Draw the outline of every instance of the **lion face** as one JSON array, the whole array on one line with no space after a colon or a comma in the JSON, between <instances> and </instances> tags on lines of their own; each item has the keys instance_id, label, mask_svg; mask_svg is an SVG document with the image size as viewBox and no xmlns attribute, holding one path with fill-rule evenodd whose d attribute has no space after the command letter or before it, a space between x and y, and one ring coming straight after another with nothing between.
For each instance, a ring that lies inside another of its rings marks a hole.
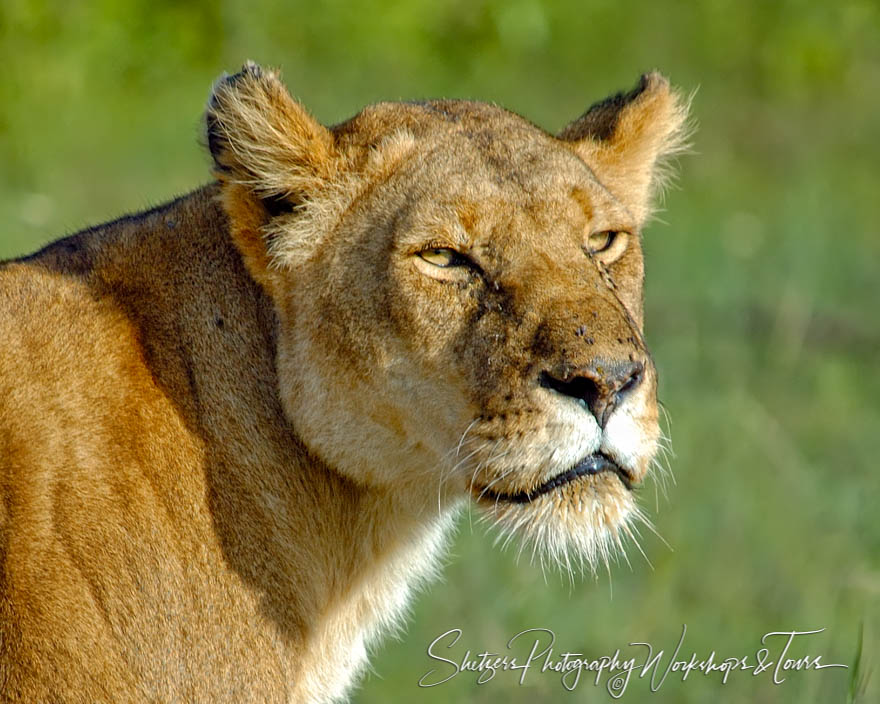
<instances>
[{"instance_id":1,"label":"lion face","mask_svg":"<svg viewBox=\"0 0 880 704\"><path fill-rule=\"evenodd\" d=\"M597 105L556 138L498 107L458 101L376 105L329 132L318 126L287 95L275 77L249 67L216 95L208 116L223 128L212 144L234 233L250 270L272 296L279 314L278 367L280 394L290 420L310 450L353 481L394 496L414 513L445 508L469 496L508 536L518 534L555 560L593 565L616 545L638 513L632 491L644 480L659 443L655 370L643 340L643 263L640 239L658 158L675 147L685 112L662 78L650 75L634 92ZM272 132L300 136L273 149L299 153L295 164L268 164L267 147L234 142L248 130L251 142L264 138L252 125L260 114L276 120ZM284 167L297 188L259 187L259 180ZM235 122L237 105L248 105L247 124ZM253 152L254 162L242 164L242 155Z\"/></svg>"}]
</instances>

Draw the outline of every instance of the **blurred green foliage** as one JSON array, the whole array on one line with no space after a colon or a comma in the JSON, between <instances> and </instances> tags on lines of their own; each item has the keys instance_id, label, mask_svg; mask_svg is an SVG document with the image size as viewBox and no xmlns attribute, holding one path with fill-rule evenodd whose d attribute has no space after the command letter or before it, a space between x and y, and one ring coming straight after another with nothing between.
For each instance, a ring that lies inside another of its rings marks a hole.
<instances>
[{"instance_id":1,"label":"blurred green foliage","mask_svg":"<svg viewBox=\"0 0 880 704\"><path fill-rule=\"evenodd\" d=\"M455 626L465 629L460 649L503 651L508 638L526 627L553 628L563 648L600 655L639 640L670 651L687 623L686 652L753 655L765 631L826 628L797 651L852 665L861 620L865 625L862 674L870 670L880 651L880 371L880 8L875 0L808 1L710 0L701 3L619 0L432 0L345 2L94 0L87 2L4 0L0 11L0 257L22 253L66 232L168 199L209 179L209 161L201 146L201 112L212 82L223 69L233 71L247 58L282 67L290 89L324 122L339 122L373 100L449 96L496 101L555 131L597 99L632 85L643 70L658 67L687 91L698 89L692 108L700 130L661 218L647 230L647 330L661 374L661 396L672 418L675 483L655 502L653 486L644 490L644 501L672 551L651 534L642 541L653 568L635 551L609 575L575 584L497 551L475 521L464 520L443 580L418 600L406 634L382 647L355 701L518 702L609 699L587 680L569 695L552 675L529 677L522 687L509 672L480 687L465 673L439 688L419 689L416 682L432 665L424 652L431 639ZM841 702L849 695L851 671L837 669L793 674L781 687L760 676L671 678L652 696L644 679L631 682L626 701ZM880 701L877 678L853 689L854 701Z\"/></svg>"}]
</instances>

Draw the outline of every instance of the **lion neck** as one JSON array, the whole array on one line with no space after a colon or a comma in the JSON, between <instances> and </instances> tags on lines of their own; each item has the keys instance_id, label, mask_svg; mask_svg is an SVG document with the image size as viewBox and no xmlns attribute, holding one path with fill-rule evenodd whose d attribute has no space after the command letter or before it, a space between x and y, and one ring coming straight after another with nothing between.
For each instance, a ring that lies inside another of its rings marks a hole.
<instances>
[{"instance_id":1,"label":"lion neck","mask_svg":"<svg viewBox=\"0 0 880 704\"><path fill-rule=\"evenodd\" d=\"M94 234L99 241L90 285L115 300L137 329L145 362L156 383L175 408L188 435L185 441L199 449L188 464L172 470L196 475L203 488L203 503L196 509L210 517L211 534L203 538L215 542L223 570L231 572L244 589L256 595L262 621L277 631L299 662L315 653L331 660L341 658L335 671L349 674L336 681L299 682L296 687L323 693L342 690L365 658L367 643L396 620L405 606L411 585L430 574L451 516L409 505L403 497L357 485L310 454L285 416L279 400L275 363L277 322L272 303L249 276L228 236L226 218L217 202L217 187L213 184L135 219L123 219ZM155 480L173 504L177 479L167 474ZM301 672L333 672L332 662L313 668L301 663Z\"/></svg>"}]
</instances>

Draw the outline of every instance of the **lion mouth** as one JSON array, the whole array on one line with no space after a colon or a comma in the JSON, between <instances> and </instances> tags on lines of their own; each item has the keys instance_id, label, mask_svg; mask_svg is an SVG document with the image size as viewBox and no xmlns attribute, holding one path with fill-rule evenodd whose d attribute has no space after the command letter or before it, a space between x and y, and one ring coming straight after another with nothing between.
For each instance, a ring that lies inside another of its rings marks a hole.
<instances>
[{"instance_id":1,"label":"lion mouth","mask_svg":"<svg viewBox=\"0 0 880 704\"><path fill-rule=\"evenodd\" d=\"M482 490L481 495L494 501L504 501L512 503L529 503L541 496L564 486L583 476L594 475L607 472L615 474L628 491L632 491L633 485L631 476L628 472L606 455L601 453L595 453L585 457L569 469L553 477L532 490L513 493L496 492L489 489Z\"/></svg>"}]
</instances>

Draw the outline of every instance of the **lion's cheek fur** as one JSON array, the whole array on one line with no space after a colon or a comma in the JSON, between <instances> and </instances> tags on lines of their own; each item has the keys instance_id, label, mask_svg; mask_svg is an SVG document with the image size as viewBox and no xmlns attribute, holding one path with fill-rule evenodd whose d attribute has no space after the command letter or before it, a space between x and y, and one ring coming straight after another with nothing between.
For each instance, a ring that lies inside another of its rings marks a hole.
<instances>
[{"instance_id":1,"label":"lion's cheek fur","mask_svg":"<svg viewBox=\"0 0 880 704\"><path fill-rule=\"evenodd\" d=\"M379 354L367 345L361 350L329 348L318 343L314 332L294 319L280 340L277 360L282 403L289 420L308 448L332 468L363 486L379 489L403 497L415 512L429 505L436 506L440 489L440 467L469 419L469 411L460 389L413 362L402 353L395 355L393 345L386 346ZM347 356L359 352L370 371L364 374L344 363Z\"/></svg>"}]
</instances>

